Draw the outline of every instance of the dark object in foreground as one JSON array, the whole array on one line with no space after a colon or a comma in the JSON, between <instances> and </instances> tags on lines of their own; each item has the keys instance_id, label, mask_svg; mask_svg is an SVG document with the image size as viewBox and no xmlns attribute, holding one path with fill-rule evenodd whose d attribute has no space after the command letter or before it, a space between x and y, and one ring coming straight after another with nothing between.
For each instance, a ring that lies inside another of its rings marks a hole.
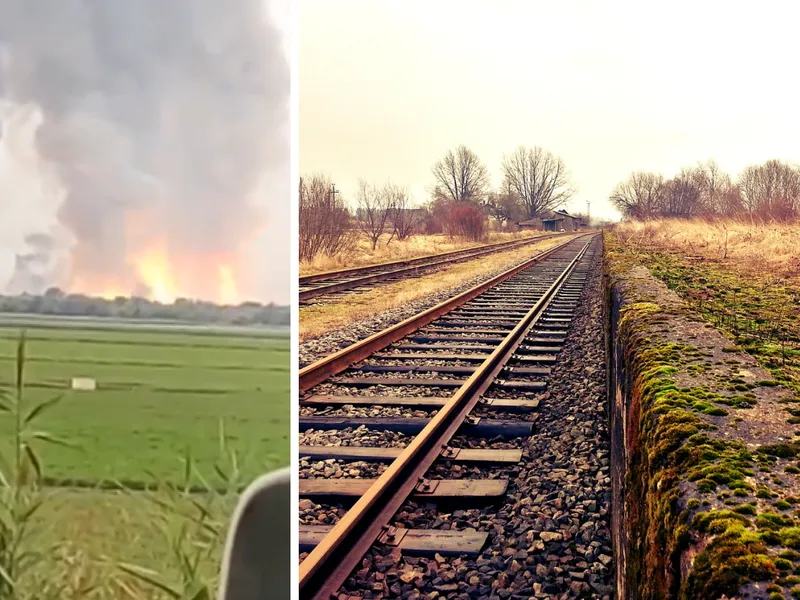
<instances>
[{"instance_id":1,"label":"dark object in foreground","mask_svg":"<svg viewBox=\"0 0 800 600\"><path fill-rule=\"evenodd\" d=\"M290 470L286 468L259 478L245 490L234 514L225 549L218 600L289 600L291 572L290 565L291 536L290 523Z\"/></svg>"}]
</instances>

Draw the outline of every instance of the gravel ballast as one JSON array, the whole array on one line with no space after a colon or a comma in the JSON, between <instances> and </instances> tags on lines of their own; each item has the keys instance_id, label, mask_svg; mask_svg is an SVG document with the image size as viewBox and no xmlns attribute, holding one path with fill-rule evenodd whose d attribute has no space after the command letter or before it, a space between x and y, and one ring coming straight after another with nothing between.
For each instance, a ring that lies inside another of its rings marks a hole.
<instances>
[{"instance_id":1,"label":"gravel ballast","mask_svg":"<svg viewBox=\"0 0 800 600\"><path fill-rule=\"evenodd\" d=\"M332 331L326 335L307 340L299 345L299 366L302 368L324 357L372 335L440 303L512 268L515 265L506 265L502 267L472 278L457 286L452 286L401 307L383 312L370 318L350 324L345 327Z\"/></svg>"}]
</instances>

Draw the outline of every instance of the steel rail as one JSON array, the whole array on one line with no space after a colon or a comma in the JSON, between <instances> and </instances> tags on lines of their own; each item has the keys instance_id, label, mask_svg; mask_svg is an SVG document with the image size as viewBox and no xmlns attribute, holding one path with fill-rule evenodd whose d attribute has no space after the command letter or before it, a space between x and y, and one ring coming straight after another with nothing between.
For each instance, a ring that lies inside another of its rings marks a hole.
<instances>
[{"instance_id":1,"label":"steel rail","mask_svg":"<svg viewBox=\"0 0 800 600\"><path fill-rule=\"evenodd\" d=\"M531 238L521 241L508 242L504 247L497 246L486 249L478 249L474 252L457 257L452 257L417 265L409 266L393 270L364 275L360 277L344 281L338 281L299 291L299 300L303 301L337 292L344 291L402 275L408 275L456 262L467 261L504 250L510 250L556 236L544 236L537 238Z\"/></svg>"},{"instance_id":2,"label":"steel rail","mask_svg":"<svg viewBox=\"0 0 800 600\"><path fill-rule=\"evenodd\" d=\"M409 259L404 259L380 263L323 272L299 277L299 284L302 285L324 279L361 273L369 270L387 268L391 269L395 267L409 266L427 261L454 256L480 250L495 248L500 249L506 246L561 237L572 234L571 233L559 233L551 235L538 235L527 238L492 244L485 244L462 249L427 255Z\"/></svg>"},{"instance_id":3,"label":"steel rail","mask_svg":"<svg viewBox=\"0 0 800 600\"><path fill-rule=\"evenodd\" d=\"M368 490L333 528L300 565L299 576L300 600L329 600L341 586L418 483L420 479L438 457L442 449L456 432L467 414L471 411L536 323L571 273L591 243L591 238L561 273L554 282L492 353L447 402Z\"/></svg>"},{"instance_id":4,"label":"steel rail","mask_svg":"<svg viewBox=\"0 0 800 600\"><path fill-rule=\"evenodd\" d=\"M443 315L453 310L489 289L546 258L582 236L578 236L548 249L492 278L405 320L323 358L299 370L299 393L303 394L314 386L339 373L358 362L428 324Z\"/></svg>"}]
</instances>

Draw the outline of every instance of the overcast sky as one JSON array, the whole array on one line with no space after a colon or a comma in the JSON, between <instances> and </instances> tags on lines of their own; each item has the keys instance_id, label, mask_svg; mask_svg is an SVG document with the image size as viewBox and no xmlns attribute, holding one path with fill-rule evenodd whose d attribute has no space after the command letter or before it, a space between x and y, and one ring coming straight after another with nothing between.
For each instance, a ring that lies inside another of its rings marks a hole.
<instances>
[{"instance_id":1,"label":"overcast sky","mask_svg":"<svg viewBox=\"0 0 800 600\"><path fill-rule=\"evenodd\" d=\"M589 199L593 216L616 215L606 199L614 186L635 170L655 170L670 176L681 168L712 157L733 176L749 164L777 158L800 163L800 125L796 68L800 47L796 31L800 16L800 3L771 1L749 4L680 1L664 4L631 1L563 0L435 0L301 0L300 25L300 173L323 171L332 176L344 197L353 200L358 178L407 184L416 202L426 202L432 164L448 150L463 142L482 158L499 184L502 155L521 144L542 146L564 158L579 192L568 208L584 211Z\"/></svg>"}]
</instances>

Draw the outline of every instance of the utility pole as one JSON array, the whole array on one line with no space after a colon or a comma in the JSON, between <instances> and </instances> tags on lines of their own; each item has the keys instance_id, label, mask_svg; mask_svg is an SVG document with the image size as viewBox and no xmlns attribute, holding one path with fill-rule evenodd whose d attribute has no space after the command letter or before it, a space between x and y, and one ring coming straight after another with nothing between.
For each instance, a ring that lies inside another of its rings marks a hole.
<instances>
[{"instance_id":1,"label":"utility pole","mask_svg":"<svg viewBox=\"0 0 800 600\"><path fill-rule=\"evenodd\" d=\"M587 198L586 204L587 206L587 221L586 226L589 227L590 225L590 202Z\"/></svg>"}]
</instances>

